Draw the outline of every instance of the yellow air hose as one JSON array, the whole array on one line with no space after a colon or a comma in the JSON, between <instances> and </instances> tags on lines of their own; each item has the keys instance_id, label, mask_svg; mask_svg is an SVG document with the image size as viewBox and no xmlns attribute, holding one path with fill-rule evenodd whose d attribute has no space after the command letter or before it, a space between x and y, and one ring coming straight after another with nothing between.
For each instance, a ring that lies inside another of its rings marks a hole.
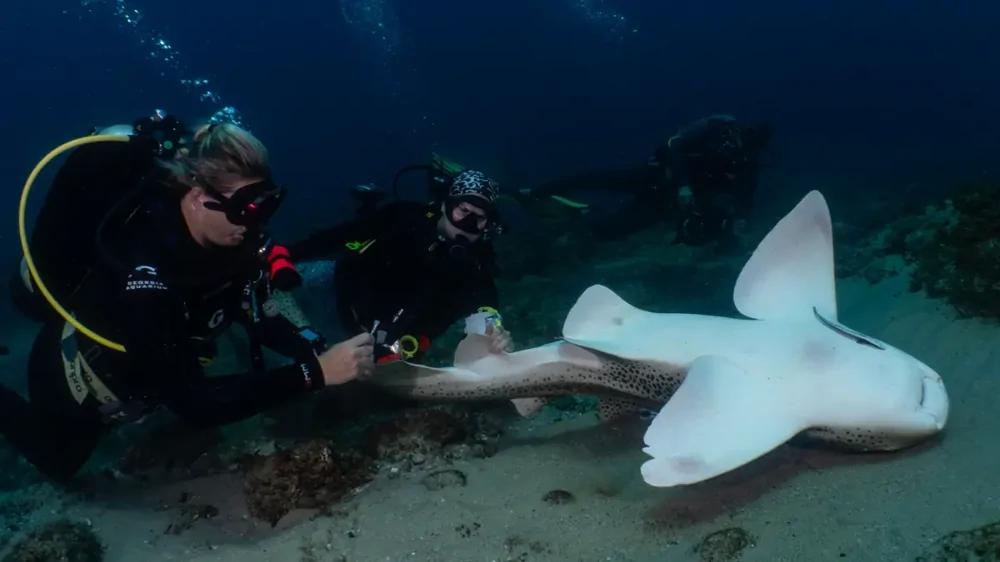
<instances>
[{"instance_id":1,"label":"yellow air hose","mask_svg":"<svg viewBox=\"0 0 1000 562\"><path fill-rule=\"evenodd\" d=\"M31 255L28 240L26 225L26 212L29 195L32 187L40 172L54 159L67 151L80 146L103 142L129 142L131 137L124 135L95 135L80 138L67 142L49 152L34 168L28 178L22 191L18 211L18 228L22 252L32 281L45 299L57 313L78 331L94 341L113 350L125 353L125 347L98 334L83 325L64 308L60 304L51 293L40 277Z\"/></svg>"}]
</instances>

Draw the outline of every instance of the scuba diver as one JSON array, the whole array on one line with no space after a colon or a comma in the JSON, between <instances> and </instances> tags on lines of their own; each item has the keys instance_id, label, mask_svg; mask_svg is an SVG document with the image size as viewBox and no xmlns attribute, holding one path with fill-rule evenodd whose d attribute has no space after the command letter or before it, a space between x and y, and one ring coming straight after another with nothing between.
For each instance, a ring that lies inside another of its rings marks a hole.
<instances>
[{"instance_id":1,"label":"scuba diver","mask_svg":"<svg viewBox=\"0 0 1000 562\"><path fill-rule=\"evenodd\" d=\"M628 193L632 197L622 210L610 216L597 219L590 225L595 234L603 238L620 238L668 218L675 218L677 226L677 242L696 245L712 241L731 243L745 226L757 187L760 157L769 140L770 131L767 125L744 125L727 115L712 115L682 128L651 156L646 165L639 168L593 172L556 180L532 189L520 190L519 199L533 203L547 198L580 211L588 210L589 205L564 197L568 192L593 189Z\"/></svg>"},{"instance_id":2,"label":"scuba diver","mask_svg":"<svg viewBox=\"0 0 1000 562\"><path fill-rule=\"evenodd\" d=\"M429 204L397 200L386 204L347 222L317 232L298 242L287 245L292 259L300 266L309 267L304 262L334 258L335 264L330 286L320 288L334 293L338 325L349 333L362 329L374 335L376 362L413 358L426 351L433 340L459 319L467 317L467 326L490 337L493 350L497 352L511 350L511 336L503 327L498 309L498 294L493 280L494 254L491 240L500 230L496 204L500 188L495 181L479 171L464 170L440 184L443 192ZM431 173L431 183L440 179Z\"/></svg>"},{"instance_id":3,"label":"scuba diver","mask_svg":"<svg viewBox=\"0 0 1000 562\"><path fill-rule=\"evenodd\" d=\"M31 349L27 371L29 400L0 385L0 432L40 471L58 482L70 479L88 459L105 429L114 424L137 421L162 406L195 426L221 425L249 417L292 397L369 375L373 368L371 335L364 333L327 349L321 335L284 317L275 291L271 247L263 229L287 193L273 182L266 147L250 133L228 122L202 127L185 143L186 129L175 119L159 115L136 123L130 136L97 135L66 143L39 163L25 187L19 216L21 240L30 284L14 298L48 301L49 308L23 302L21 307L43 323ZM202 367L214 357L213 339L234 322L243 325L249 337L252 373L207 377ZM56 174L28 244L24 223L24 201L39 170L60 152L76 147ZM293 360L291 364L269 368L263 364L261 345Z\"/></svg>"}]
</instances>

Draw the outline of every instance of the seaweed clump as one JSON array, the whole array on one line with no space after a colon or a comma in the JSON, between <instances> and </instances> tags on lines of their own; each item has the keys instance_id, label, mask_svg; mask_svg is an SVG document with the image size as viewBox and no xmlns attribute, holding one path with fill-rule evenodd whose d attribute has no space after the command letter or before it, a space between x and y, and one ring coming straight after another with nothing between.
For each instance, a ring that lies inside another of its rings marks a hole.
<instances>
[{"instance_id":1,"label":"seaweed clump","mask_svg":"<svg viewBox=\"0 0 1000 562\"><path fill-rule=\"evenodd\" d=\"M247 473L244 484L244 489L250 513L255 517L274 525L290 511L297 508L314 509L326 509L357 488L371 480L374 473L370 459L356 453L336 451L330 442L315 440L257 460Z\"/></svg>"},{"instance_id":2,"label":"seaweed clump","mask_svg":"<svg viewBox=\"0 0 1000 562\"><path fill-rule=\"evenodd\" d=\"M944 298L963 316L972 316L1000 318L1000 185L978 184L962 187L952 199L953 219L935 231L929 243L923 245L916 251L907 256L915 261L916 268L913 273L911 286L913 290L924 289L929 296Z\"/></svg>"},{"instance_id":3,"label":"seaweed clump","mask_svg":"<svg viewBox=\"0 0 1000 562\"><path fill-rule=\"evenodd\" d=\"M373 427L369 430L367 438L367 451L378 460L382 467L406 472L416 467L423 467L459 459L492 457L496 451L496 442L502 431L497 420L486 412L477 412L467 408L452 407L448 408L426 408L405 410L393 419Z\"/></svg>"},{"instance_id":4,"label":"seaweed clump","mask_svg":"<svg viewBox=\"0 0 1000 562\"><path fill-rule=\"evenodd\" d=\"M371 453L377 458L393 462L420 460L429 456L440 455L444 446L460 442L465 439L468 431L463 421L446 411L435 409L417 409L405 411L395 418L372 429L368 437L368 446Z\"/></svg>"},{"instance_id":5,"label":"seaweed clump","mask_svg":"<svg viewBox=\"0 0 1000 562\"><path fill-rule=\"evenodd\" d=\"M919 562L995 562L1000 561L1000 522L995 522L978 528L969 530L952 532L939 539L920 556L915 559Z\"/></svg>"},{"instance_id":6,"label":"seaweed clump","mask_svg":"<svg viewBox=\"0 0 1000 562\"><path fill-rule=\"evenodd\" d=\"M693 550L703 562L728 562L738 559L744 549L754 546L755 542L752 536L741 528L733 527L714 532L705 537Z\"/></svg>"},{"instance_id":7,"label":"seaweed clump","mask_svg":"<svg viewBox=\"0 0 1000 562\"><path fill-rule=\"evenodd\" d=\"M94 532L86 525L63 519L48 524L33 532L12 547L9 553L3 558L3 562L100 562L104 555L104 547Z\"/></svg>"}]
</instances>

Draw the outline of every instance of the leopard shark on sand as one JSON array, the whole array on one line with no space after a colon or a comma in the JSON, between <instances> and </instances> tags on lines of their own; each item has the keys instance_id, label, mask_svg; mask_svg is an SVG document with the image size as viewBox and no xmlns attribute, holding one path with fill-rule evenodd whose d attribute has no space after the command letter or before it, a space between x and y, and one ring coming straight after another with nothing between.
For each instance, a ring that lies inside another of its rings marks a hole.
<instances>
[{"instance_id":1,"label":"leopard shark on sand","mask_svg":"<svg viewBox=\"0 0 1000 562\"><path fill-rule=\"evenodd\" d=\"M837 317L831 221L825 198L813 190L763 238L738 277L734 291L735 308L746 318L647 312L631 306L606 287L594 285L582 294L565 319L561 341L509 354L492 354L484 337L470 333L458 346L453 367L435 368L402 362L380 366L373 381L388 390L411 398L434 400L512 399L524 415L540 408L544 396L591 393L602 398L601 415L606 418L639 408L658 410L644 437L648 459L640 470L645 481L652 486L674 486L701 482L750 462L804 432L810 437L861 451L904 449L943 430L950 404L940 375L907 353L839 324Z\"/></svg>"}]
</instances>

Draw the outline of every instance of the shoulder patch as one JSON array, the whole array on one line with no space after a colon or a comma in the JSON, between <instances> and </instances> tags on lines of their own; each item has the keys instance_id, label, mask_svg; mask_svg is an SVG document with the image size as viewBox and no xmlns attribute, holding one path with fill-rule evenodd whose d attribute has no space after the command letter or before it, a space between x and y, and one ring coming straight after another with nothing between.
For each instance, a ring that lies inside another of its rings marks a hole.
<instances>
[{"instance_id":1,"label":"shoulder patch","mask_svg":"<svg viewBox=\"0 0 1000 562\"><path fill-rule=\"evenodd\" d=\"M125 291L136 291L145 290L168 291L168 286L159 279L157 268L146 265L139 265L129 275L126 281Z\"/></svg>"}]
</instances>

